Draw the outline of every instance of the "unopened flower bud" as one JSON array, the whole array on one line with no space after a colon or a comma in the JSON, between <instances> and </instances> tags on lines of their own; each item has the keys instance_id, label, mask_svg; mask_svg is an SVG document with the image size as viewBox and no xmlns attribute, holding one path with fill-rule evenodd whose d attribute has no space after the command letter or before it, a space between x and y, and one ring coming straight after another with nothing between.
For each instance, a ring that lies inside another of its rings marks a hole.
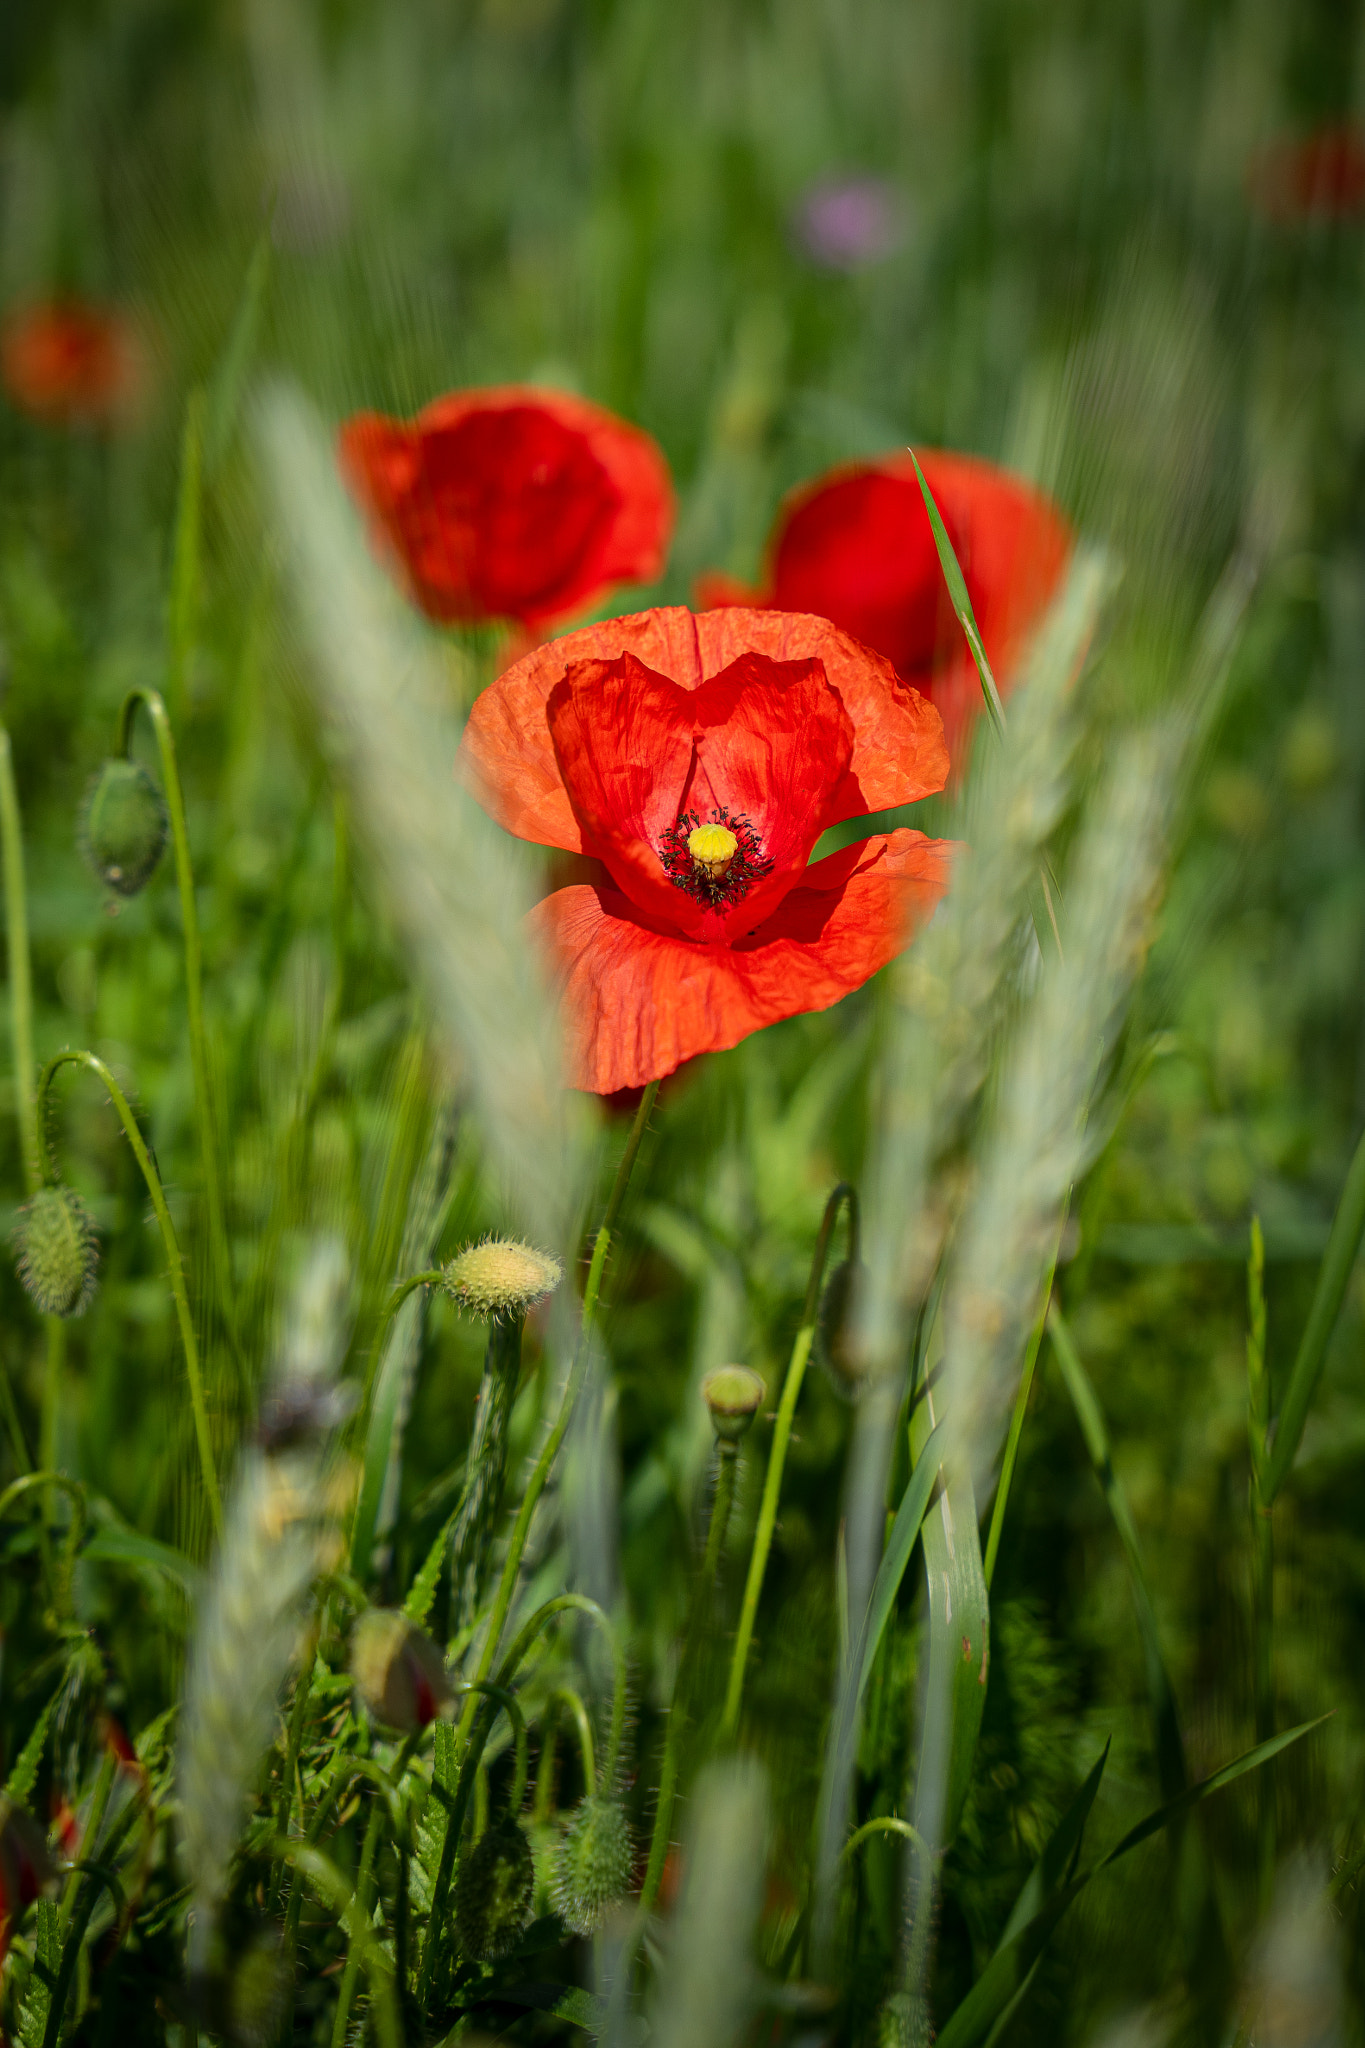
<instances>
[{"instance_id":1,"label":"unopened flower bud","mask_svg":"<svg viewBox=\"0 0 1365 2048\"><path fill-rule=\"evenodd\" d=\"M530 1307L553 1291L563 1277L563 1270L558 1260L518 1240L487 1239L460 1252L443 1268L443 1286L462 1307L483 1318L524 1315Z\"/></svg>"},{"instance_id":2,"label":"unopened flower bud","mask_svg":"<svg viewBox=\"0 0 1365 2048\"><path fill-rule=\"evenodd\" d=\"M525 1835L512 1819L507 1818L489 1827L460 1866L453 1897L454 1928L463 1954L489 1962L512 1950L529 1921L535 1881L532 1851Z\"/></svg>"},{"instance_id":3,"label":"unopened flower bud","mask_svg":"<svg viewBox=\"0 0 1365 2048\"><path fill-rule=\"evenodd\" d=\"M568 1930L583 1937L593 1935L601 1926L611 1905L624 1895L630 1880L632 1857L629 1829L624 1810L613 1800L592 1795L582 1801L572 1819L558 1850L552 1892L555 1907Z\"/></svg>"},{"instance_id":4,"label":"unopened flower bud","mask_svg":"<svg viewBox=\"0 0 1365 2048\"><path fill-rule=\"evenodd\" d=\"M765 1381L756 1373L741 1365L726 1365L711 1371L702 1381L701 1393L709 1411L716 1437L721 1443L736 1443L746 1434L765 1397L766 1391Z\"/></svg>"},{"instance_id":5,"label":"unopened flower bud","mask_svg":"<svg viewBox=\"0 0 1365 2048\"><path fill-rule=\"evenodd\" d=\"M163 797L144 768L129 759L113 758L106 760L87 789L78 833L82 849L98 877L121 896L136 896L150 878L161 857L167 839L167 811Z\"/></svg>"},{"instance_id":6,"label":"unopened flower bud","mask_svg":"<svg viewBox=\"0 0 1365 2048\"><path fill-rule=\"evenodd\" d=\"M856 1349L857 1318L867 1270L862 1263L845 1260L836 1265L829 1274L820 1299L815 1340L817 1355L841 1391L850 1395L856 1394L866 1375Z\"/></svg>"},{"instance_id":7,"label":"unopened flower bud","mask_svg":"<svg viewBox=\"0 0 1365 2048\"><path fill-rule=\"evenodd\" d=\"M79 1196L67 1186L56 1185L41 1187L18 1213L12 1237L19 1276L32 1301L41 1312L69 1318L83 1313L94 1292L98 1253L92 1220Z\"/></svg>"},{"instance_id":8,"label":"unopened flower bud","mask_svg":"<svg viewBox=\"0 0 1365 2048\"><path fill-rule=\"evenodd\" d=\"M397 1609L370 1608L359 1617L352 1634L351 1671L359 1699L373 1717L385 1725L410 1734L432 1722L455 1697L439 1644Z\"/></svg>"}]
</instances>

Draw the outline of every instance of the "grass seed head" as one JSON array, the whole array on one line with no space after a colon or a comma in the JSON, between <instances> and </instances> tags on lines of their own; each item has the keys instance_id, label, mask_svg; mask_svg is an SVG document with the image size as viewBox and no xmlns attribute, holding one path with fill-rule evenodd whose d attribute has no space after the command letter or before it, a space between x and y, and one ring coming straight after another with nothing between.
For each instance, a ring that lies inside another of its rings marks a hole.
<instances>
[{"instance_id":1,"label":"grass seed head","mask_svg":"<svg viewBox=\"0 0 1365 2048\"><path fill-rule=\"evenodd\" d=\"M513 1948L529 1921L535 1881L532 1851L524 1833L509 1817L490 1826L460 1866L453 1902L454 1927L461 1949L467 1955L485 1961L495 1960Z\"/></svg>"},{"instance_id":2,"label":"grass seed head","mask_svg":"<svg viewBox=\"0 0 1365 2048\"><path fill-rule=\"evenodd\" d=\"M577 1808L558 1850L552 1892L554 1906L568 1930L585 1938L599 1930L611 1905L625 1894L631 1875L632 1855L629 1828L624 1811L615 1800L590 1795Z\"/></svg>"},{"instance_id":3,"label":"grass seed head","mask_svg":"<svg viewBox=\"0 0 1365 2048\"><path fill-rule=\"evenodd\" d=\"M43 1186L20 1211L14 1228L13 1241L19 1276L33 1303L43 1313L68 1318L82 1314L93 1295L99 1254L91 1218L79 1196L67 1186Z\"/></svg>"},{"instance_id":4,"label":"grass seed head","mask_svg":"<svg viewBox=\"0 0 1365 2048\"><path fill-rule=\"evenodd\" d=\"M449 1261L443 1270L443 1284L450 1295L465 1309L483 1318L521 1315L556 1288L564 1275L557 1259L519 1240L489 1239L466 1248Z\"/></svg>"},{"instance_id":5,"label":"grass seed head","mask_svg":"<svg viewBox=\"0 0 1365 2048\"><path fill-rule=\"evenodd\" d=\"M702 1397L708 1409L717 1440L723 1443L737 1443L747 1432L765 1397L767 1385L759 1375L743 1365L732 1364L717 1368L704 1377L701 1388Z\"/></svg>"},{"instance_id":6,"label":"grass seed head","mask_svg":"<svg viewBox=\"0 0 1365 2048\"><path fill-rule=\"evenodd\" d=\"M99 878L119 895L130 898L140 892L157 867L165 847L168 825L165 801L145 769L132 760L112 758L105 761L90 784L84 801L78 836L83 853Z\"/></svg>"}]
</instances>

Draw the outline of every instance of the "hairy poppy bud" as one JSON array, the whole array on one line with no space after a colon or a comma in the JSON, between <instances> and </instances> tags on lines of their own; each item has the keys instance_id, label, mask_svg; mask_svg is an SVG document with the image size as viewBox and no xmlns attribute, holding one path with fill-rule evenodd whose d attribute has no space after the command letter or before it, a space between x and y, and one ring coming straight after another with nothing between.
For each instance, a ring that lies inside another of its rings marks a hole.
<instances>
[{"instance_id":1,"label":"hairy poppy bud","mask_svg":"<svg viewBox=\"0 0 1365 2048\"><path fill-rule=\"evenodd\" d=\"M591 1936L601 1927L609 1907L627 1891L632 1862L629 1828L623 1809L613 1800L591 1795L579 1805L558 1850L552 1893L555 1907L567 1929L580 1936Z\"/></svg>"},{"instance_id":2,"label":"hairy poppy bud","mask_svg":"<svg viewBox=\"0 0 1365 2048\"><path fill-rule=\"evenodd\" d=\"M490 1826L460 1866L453 1898L454 1927L462 1952L474 1958L492 1962L513 1948L529 1921L535 1881L532 1851L525 1835L512 1819L507 1818Z\"/></svg>"},{"instance_id":3,"label":"hairy poppy bud","mask_svg":"<svg viewBox=\"0 0 1365 2048\"><path fill-rule=\"evenodd\" d=\"M40 1188L18 1214L12 1237L19 1276L34 1305L43 1313L69 1318L81 1314L93 1296L98 1253L92 1220L79 1196L67 1186L55 1185Z\"/></svg>"},{"instance_id":4,"label":"hairy poppy bud","mask_svg":"<svg viewBox=\"0 0 1365 2048\"><path fill-rule=\"evenodd\" d=\"M557 1259L520 1241L489 1239L460 1251L442 1270L445 1289L461 1306L483 1318L525 1314L529 1307L552 1292L562 1278L562 1267Z\"/></svg>"},{"instance_id":5,"label":"hairy poppy bud","mask_svg":"<svg viewBox=\"0 0 1365 2048\"><path fill-rule=\"evenodd\" d=\"M702 1381L701 1393L709 1411L716 1437L722 1443L737 1443L747 1432L765 1396L765 1382L757 1373L741 1365L727 1365L711 1371Z\"/></svg>"},{"instance_id":6,"label":"hairy poppy bud","mask_svg":"<svg viewBox=\"0 0 1365 2048\"><path fill-rule=\"evenodd\" d=\"M376 1721L410 1734L434 1720L455 1696L439 1645L399 1610L371 1608L359 1617L352 1634L351 1669L357 1695Z\"/></svg>"},{"instance_id":7,"label":"hairy poppy bud","mask_svg":"<svg viewBox=\"0 0 1365 2048\"><path fill-rule=\"evenodd\" d=\"M865 1375L855 1349L856 1320L867 1268L861 1263L844 1260L834 1267L825 1284L819 1304L816 1333L817 1355L841 1391L851 1395L857 1392Z\"/></svg>"},{"instance_id":8,"label":"hairy poppy bud","mask_svg":"<svg viewBox=\"0 0 1365 2048\"><path fill-rule=\"evenodd\" d=\"M123 897L135 896L151 877L161 857L167 838L167 811L163 797L144 768L129 759L113 758L106 760L88 787L78 832L83 853L101 880Z\"/></svg>"}]
</instances>

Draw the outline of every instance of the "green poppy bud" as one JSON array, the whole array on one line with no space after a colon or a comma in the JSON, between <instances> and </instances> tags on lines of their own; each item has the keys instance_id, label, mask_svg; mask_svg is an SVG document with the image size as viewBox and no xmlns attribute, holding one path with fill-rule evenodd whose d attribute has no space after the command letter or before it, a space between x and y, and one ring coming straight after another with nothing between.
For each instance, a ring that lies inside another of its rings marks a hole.
<instances>
[{"instance_id":1,"label":"green poppy bud","mask_svg":"<svg viewBox=\"0 0 1365 2048\"><path fill-rule=\"evenodd\" d=\"M592 1795L580 1803L559 1846L552 1889L554 1905L566 1927L574 1934L587 1937L599 1930L611 1905L625 1894L631 1876L632 1856L629 1828L624 1811L616 1801Z\"/></svg>"},{"instance_id":2,"label":"green poppy bud","mask_svg":"<svg viewBox=\"0 0 1365 2048\"><path fill-rule=\"evenodd\" d=\"M352 1634L351 1669L357 1695L375 1720L408 1734L426 1726L450 1704L455 1695L439 1644L397 1609L370 1608L358 1618Z\"/></svg>"},{"instance_id":3,"label":"green poppy bud","mask_svg":"<svg viewBox=\"0 0 1365 2048\"><path fill-rule=\"evenodd\" d=\"M126 898L136 895L151 877L165 848L168 826L165 800L144 768L129 759L112 758L105 761L87 789L78 835L83 853L98 876L109 887Z\"/></svg>"},{"instance_id":4,"label":"green poppy bud","mask_svg":"<svg viewBox=\"0 0 1365 2048\"><path fill-rule=\"evenodd\" d=\"M98 1251L92 1220L79 1196L67 1186L57 1185L42 1187L19 1212L12 1237L19 1276L32 1301L41 1312L69 1318L82 1314L94 1293Z\"/></svg>"},{"instance_id":5,"label":"green poppy bud","mask_svg":"<svg viewBox=\"0 0 1365 2048\"><path fill-rule=\"evenodd\" d=\"M513 1820L507 1818L489 1827L460 1866L453 1897L453 1916L456 1935L464 1955L492 1962L514 1947L529 1921L535 1881L532 1853L528 1840Z\"/></svg>"},{"instance_id":6,"label":"green poppy bud","mask_svg":"<svg viewBox=\"0 0 1365 2048\"><path fill-rule=\"evenodd\" d=\"M462 1307L483 1318L524 1315L531 1306L554 1290L562 1278L563 1270L558 1260L520 1241L489 1239L468 1247L447 1263L443 1270L443 1287Z\"/></svg>"},{"instance_id":7,"label":"green poppy bud","mask_svg":"<svg viewBox=\"0 0 1365 2048\"><path fill-rule=\"evenodd\" d=\"M844 1260L834 1267L825 1284L819 1304L815 1342L818 1357L841 1391L849 1395L857 1393L866 1374L855 1348L857 1318L867 1270L863 1263Z\"/></svg>"},{"instance_id":8,"label":"green poppy bud","mask_svg":"<svg viewBox=\"0 0 1365 2048\"><path fill-rule=\"evenodd\" d=\"M741 1365L727 1365L709 1372L702 1381L701 1392L709 1411L717 1440L722 1443L737 1443L748 1430L766 1395L766 1384L757 1373Z\"/></svg>"}]
</instances>

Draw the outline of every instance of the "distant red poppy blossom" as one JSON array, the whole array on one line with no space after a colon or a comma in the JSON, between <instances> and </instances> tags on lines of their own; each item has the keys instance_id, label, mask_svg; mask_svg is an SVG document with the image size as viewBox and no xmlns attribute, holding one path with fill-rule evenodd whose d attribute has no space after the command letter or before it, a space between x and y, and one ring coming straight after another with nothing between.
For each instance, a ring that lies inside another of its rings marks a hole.
<instances>
[{"instance_id":1,"label":"distant red poppy blossom","mask_svg":"<svg viewBox=\"0 0 1365 2048\"><path fill-rule=\"evenodd\" d=\"M440 622L513 621L531 630L571 616L621 584L651 582L662 572L675 512L666 459L648 434L577 396L511 385L454 393L435 401L409 423L366 412L352 417L340 431L340 460L347 482L422 609Z\"/></svg>"},{"instance_id":2,"label":"distant red poppy blossom","mask_svg":"<svg viewBox=\"0 0 1365 2048\"><path fill-rule=\"evenodd\" d=\"M124 315L107 308L73 302L30 305L8 313L0 330L0 375L12 404L33 417L50 424L114 425L134 412L146 386L146 353L135 328Z\"/></svg>"},{"instance_id":3,"label":"distant red poppy blossom","mask_svg":"<svg viewBox=\"0 0 1365 2048\"><path fill-rule=\"evenodd\" d=\"M758 592L715 574L700 578L697 596L702 603L756 605L823 616L889 660L900 674L938 706L954 760L982 701L976 669L949 601L931 527L910 457L907 453L835 468L787 496L770 539L766 583ZM1071 549L1070 533L1053 505L1033 487L981 459L932 451L919 460L962 567L984 645L1003 696L1022 646L1057 588Z\"/></svg>"},{"instance_id":4,"label":"distant red poppy blossom","mask_svg":"<svg viewBox=\"0 0 1365 2048\"><path fill-rule=\"evenodd\" d=\"M1282 139L1268 147L1253 163L1250 181L1252 197L1263 213L1280 222L1358 218L1365 212L1365 136L1357 127L1325 126L1302 138Z\"/></svg>"},{"instance_id":5,"label":"distant red poppy blossom","mask_svg":"<svg viewBox=\"0 0 1365 2048\"><path fill-rule=\"evenodd\" d=\"M809 865L813 845L836 822L913 801L943 787L949 763L938 712L881 658L823 619L736 607L700 615L670 607L590 626L532 651L477 698L460 753L481 801L511 833L600 862L600 879L559 889L537 906L533 921L562 973L573 1082L600 1095L642 1085L702 1053L725 1048L780 1018L831 1006L893 958L945 889L951 848L908 829L876 835Z\"/></svg>"}]
</instances>

